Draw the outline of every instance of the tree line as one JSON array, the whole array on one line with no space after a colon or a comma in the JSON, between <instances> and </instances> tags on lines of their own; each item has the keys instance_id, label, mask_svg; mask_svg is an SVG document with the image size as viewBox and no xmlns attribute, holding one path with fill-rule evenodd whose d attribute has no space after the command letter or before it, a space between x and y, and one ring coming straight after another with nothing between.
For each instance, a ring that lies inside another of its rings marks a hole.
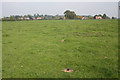
<instances>
[{"instance_id":1,"label":"tree line","mask_svg":"<svg viewBox=\"0 0 120 80\"><path fill-rule=\"evenodd\" d=\"M64 12L66 19L76 19L77 17L76 13L73 11L67 10ZM109 17L105 14L102 15L101 14L97 15L93 16L93 17L95 20L97 16L101 17L103 19L110 19L110 17Z\"/></svg>"},{"instance_id":2,"label":"tree line","mask_svg":"<svg viewBox=\"0 0 120 80\"><path fill-rule=\"evenodd\" d=\"M10 15L10 17L6 17L2 18L3 21L6 20L10 21L8 20L12 21L21 20L57 20L70 19L109 19L111 18L106 15L107 14L100 15L102 14L92 16L88 15L90 16L81 16L77 15L74 11L66 10L64 13L64 15L54 15L56 16L50 15L44 15L36 14L32 15L28 14L29 15L22 15L24 16L20 15ZM112 19L115 19L113 16Z\"/></svg>"}]
</instances>

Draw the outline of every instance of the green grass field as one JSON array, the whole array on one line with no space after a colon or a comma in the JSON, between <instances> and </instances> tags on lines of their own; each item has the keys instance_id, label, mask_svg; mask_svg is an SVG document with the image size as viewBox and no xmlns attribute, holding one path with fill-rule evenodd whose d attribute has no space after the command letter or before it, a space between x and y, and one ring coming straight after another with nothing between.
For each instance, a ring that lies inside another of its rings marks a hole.
<instances>
[{"instance_id":1,"label":"green grass field","mask_svg":"<svg viewBox=\"0 0 120 80\"><path fill-rule=\"evenodd\" d=\"M117 78L118 76L118 44L118 21L116 20L39 20L37 21L3 21L2 24L2 30L3 28L2 35L3 39L2 44L2 59L3 57L2 62L3 62L2 67L2 77L5 78ZM75 70L72 72L68 73L61 71L66 68L69 68Z\"/></svg>"}]
</instances>

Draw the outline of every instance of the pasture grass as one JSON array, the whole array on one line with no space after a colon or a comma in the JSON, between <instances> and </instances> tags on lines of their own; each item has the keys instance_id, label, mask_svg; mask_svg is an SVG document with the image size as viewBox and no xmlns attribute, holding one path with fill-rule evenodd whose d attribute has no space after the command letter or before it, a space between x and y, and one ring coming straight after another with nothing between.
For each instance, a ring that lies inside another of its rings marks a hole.
<instances>
[{"instance_id":1,"label":"pasture grass","mask_svg":"<svg viewBox=\"0 0 120 80\"><path fill-rule=\"evenodd\" d=\"M2 44L2 63L3 61L2 68L2 77L5 78L117 78L118 76L118 27L117 20L37 20L35 21L3 21L2 24L2 35L3 39ZM74 71L70 73L66 73L61 70L68 68L75 70Z\"/></svg>"}]
</instances>

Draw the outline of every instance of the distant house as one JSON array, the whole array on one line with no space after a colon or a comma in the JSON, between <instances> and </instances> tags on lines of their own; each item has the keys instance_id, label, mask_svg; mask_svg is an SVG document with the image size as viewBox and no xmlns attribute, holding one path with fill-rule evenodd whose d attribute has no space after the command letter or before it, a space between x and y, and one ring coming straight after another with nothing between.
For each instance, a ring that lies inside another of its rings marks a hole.
<instances>
[{"instance_id":1,"label":"distant house","mask_svg":"<svg viewBox=\"0 0 120 80\"><path fill-rule=\"evenodd\" d=\"M90 19L86 16L84 16L83 15L82 20Z\"/></svg>"},{"instance_id":2,"label":"distant house","mask_svg":"<svg viewBox=\"0 0 120 80\"><path fill-rule=\"evenodd\" d=\"M95 16L95 19L103 19L102 16Z\"/></svg>"},{"instance_id":3,"label":"distant house","mask_svg":"<svg viewBox=\"0 0 120 80\"><path fill-rule=\"evenodd\" d=\"M22 20L25 18L21 17L18 19Z\"/></svg>"},{"instance_id":4,"label":"distant house","mask_svg":"<svg viewBox=\"0 0 120 80\"><path fill-rule=\"evenodd\" d=\"M43 19L43 17L38 17L35 19L39 20Z\"/></svg>"},{"instance_id":5,"label":"distant house","mask_svg":"<svg viewBox=\"0 0 120 80\"><path fill-rule=\"evenodd\" d=\"M59 21L61 18L62 20L65 19L64 15L59 15L58 17Z\"/></svg>"},{"instance_id":6,"label":"distant house","mask_svg":"<svg viewBox=\"0 0 120 80\"><path fill-rule=\"evenodd\" d=\"M77 19L82 19L84 17L82 16L77 15L76 18Z\"/></svg>"},{"instance_id":7,"label":"distant house","mask_svg":"<svg viewBox=\"0 0 120 80\"><path fill-rule=\"evenodd\" d=\"M10 20L10 17L5 17L1 20Z\"/></svg>"},{"instance_id":8,"label":"distant house","mask_svg":"<svg viewBox=\"0 0 120 80\"><path fill-rule=\"evenodd\" d=\"M45 15L44 19L46 20L50 20L54 18L53 17L52 15Z\"/></svg>"},{"instance_id":9,"label":"distant house","mask_svg":"<svg viewBox=\"0 0 120 80\"><path fill-rule=\"evenodd\" d=\"M34 17L32 17L32 20L36 20L36 18Z\"/></svg>"},{"instance_id":10,"label":"distant house","mask_svg":"<svg viewBox=\"0 0 120 80\"><path fill-rule=\"evenodd\" d=\"M28 17L24 17L24 20L30 20L30 18Z\"/></svg>"},{"instance_id":11,"label":"distant house","mask_svg":"<svg viewBox=\"0 0 120 80\"><path fill-rule=\"evenodd\" d=\"M85 20L88 19L93 19L93 16L89 15L82 15L84 16L80 15L82 16L77 15L76 18L77 19Z\"/></svg>"}]
</instances>

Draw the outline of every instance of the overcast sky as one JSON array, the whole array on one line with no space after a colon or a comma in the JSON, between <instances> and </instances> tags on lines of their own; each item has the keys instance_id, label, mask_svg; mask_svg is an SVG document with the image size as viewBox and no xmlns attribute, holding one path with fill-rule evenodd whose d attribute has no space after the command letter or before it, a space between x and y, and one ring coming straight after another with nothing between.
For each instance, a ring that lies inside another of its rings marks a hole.
<instances>
[{"instance_id":1,"label":"overcast sky","mask_svg":"<svg viewBox=\"0 0 120 80\"><path fill-rule=\"evenodd\" d=\"M113 17L118 17L118 4L117 0L114 2L113 1L113 0L109 0L109 2L105 1L107 2L93 2L91 1L87 2L88 1L89 0L85 0L84 1L87 1L85 2L82 2L84 0L80 0L82 1L80 2L81 1L77 2L54 2L54 0L50 1L52 2L48 2L46 1L48 0L43 0L47 2L43 2L41 1L42 2L37 1L35 2L31 2L31 0L29 0L29 2L25 0L24 1L25 2L19 2L19 1L23 1L22 0L14 1L16 0L4 0L2 3L2 17L4 16L15 15L19 15L32 14L32 15L36 13L46 15L44 14L53 15L57 15L55 14L63 15L63 14L65 10L69 10L76 11L74 12L78 15L91 15L102 14L106 13L109 17L115 16ZM74 0L70 0L72 1Z\"/></svg>"},{"instance_id":2,"label":"overcast sky","mask_svg":"<svg viewBox=\"0 0 120 80\"><path fill-rule=\"evenodd\" d=\"M120 0L0 0L0 1L5 2L116 2L120 1Z\"/></svg>"}]
</instances>

